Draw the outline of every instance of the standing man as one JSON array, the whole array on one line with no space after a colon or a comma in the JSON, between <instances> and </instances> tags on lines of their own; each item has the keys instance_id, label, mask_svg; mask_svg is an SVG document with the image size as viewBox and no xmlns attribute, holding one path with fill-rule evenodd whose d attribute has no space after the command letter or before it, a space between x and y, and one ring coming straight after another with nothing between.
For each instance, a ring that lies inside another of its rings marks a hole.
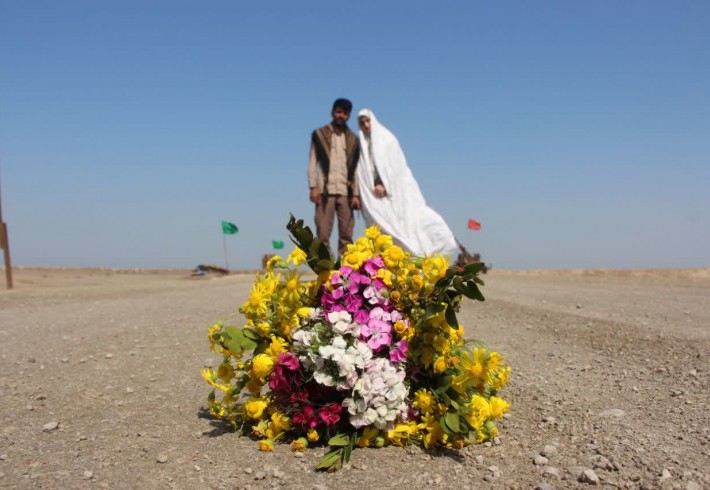
<instances>
[{"instance_id":1,"label":"standing man","mask_svg":"<svg viewBox=\"0 0 710 490\"><path fill-rule=\"evenodd\" d=\"M354 210L360 208L358 181L355 174L360 154L359 138L346 125L353 107L348 99L339 98L333 103L331 123L312 132L308 170L308 178L311 202L315 203L315 218L317 237L329 247L330 239L336 214L338 219L338 253L341 257L352 240L354 225Z\"/></svg>"}]
</instances>

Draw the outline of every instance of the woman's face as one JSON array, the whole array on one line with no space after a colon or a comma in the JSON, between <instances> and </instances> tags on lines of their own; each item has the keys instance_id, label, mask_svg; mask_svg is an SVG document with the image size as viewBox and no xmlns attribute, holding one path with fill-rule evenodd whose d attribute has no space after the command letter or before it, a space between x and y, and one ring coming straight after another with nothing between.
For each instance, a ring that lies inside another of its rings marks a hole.
<instances>
[{"instance_id":1,"label":"woman's face","mask_svg":"<svg viewBox=\"0 0 710 490\"><path fill-rule=\"evenodd\" d=\"M360 116L359 119L359 126L365 135L370 135L371 129L371 121L369 117L365 116Z\"/></svg>"}]
</instances>

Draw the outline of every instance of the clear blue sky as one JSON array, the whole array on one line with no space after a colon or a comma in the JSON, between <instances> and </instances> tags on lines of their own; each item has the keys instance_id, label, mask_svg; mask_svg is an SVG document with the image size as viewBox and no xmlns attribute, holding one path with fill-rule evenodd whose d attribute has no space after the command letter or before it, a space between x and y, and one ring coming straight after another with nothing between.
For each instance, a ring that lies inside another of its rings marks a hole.
<instances>
[{"instance_id":1,"label":"clear blue sky","mask_svg":"<svg viewBox=\"0 0 710 490\"><path fill-rule=\"evenodd\" d=\"M31 266L192 267L201 263L224 264L220 220L236 222L241 232L226 238L231 268L256 268L274 239L287 241L286 224L290 211L312 224L313 208L308 199L306 167L310 130L328 122L333 99L348 96L358 108L369 107L399 138L428 203L445 218L460 241L498 268L652 267L710 267L710 3L701 1L517 1L405 2L313 2L0 0L0 161L3 219L9 226L13 264ZM482 222L481 232L466 230L468 217Z\"/></svg>"}]
</instances>

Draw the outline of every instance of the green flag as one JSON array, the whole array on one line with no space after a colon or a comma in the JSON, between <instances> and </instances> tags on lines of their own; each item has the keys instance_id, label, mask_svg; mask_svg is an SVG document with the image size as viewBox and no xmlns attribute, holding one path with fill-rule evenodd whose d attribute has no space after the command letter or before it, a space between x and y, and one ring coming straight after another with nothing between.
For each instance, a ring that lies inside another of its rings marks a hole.
<instances>
[{"instance_id":1,"label":"green flag","mask_svg":"<svg viewBox=\"0 0 710 490\"><path fill-rule=\"evenodd\" d=\"M283 241L277 240L272 240L272 244L274 249L281 249L285 246L284 245Z\"/></svg>"},{"instance_id":2,"label":"green flag","mask_svg":"<svg viewBox=\"0 0 710 490\"><path fill-rule=\"evenodd\" d=\"M221 224L223 233L228 235L235 234L238 232L238 228L236 224L230 222L224 221L222 221Z\"/></svg>"}]
</instances>

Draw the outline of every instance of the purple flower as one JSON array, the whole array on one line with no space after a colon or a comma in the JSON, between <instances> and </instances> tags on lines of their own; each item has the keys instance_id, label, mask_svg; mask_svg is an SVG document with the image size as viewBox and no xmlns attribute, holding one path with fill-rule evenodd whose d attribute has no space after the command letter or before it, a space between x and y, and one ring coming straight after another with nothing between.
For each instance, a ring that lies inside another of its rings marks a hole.
<instances>
[{"instance_id":1,"label":"purple flower","mask_svg":"<svg viewBox=\"0 0 710 490\"><path fill-rule=\"evenodd\" d=\"M345 303L345 308L348 312L353 313L357 312L361 308L363 301L362 297L349 292L343 299L344 305Z\"/></svg>"},{"instance_id":2,"label":"purple flower","mask_svg":"<svg viewBox=\"0 0 710 490\"><path fill-rule=\"evenodd\" d=\"M354 319L355 323L362 325L366 324L370 318L369 313L367 310L361 309L354 313Z\"/></svg>"},{"instance_id":3,"label":"purple flower","mask_svg":"<svg viewBox=\"0 0 710 490\"><path fill-rule=\"evenodd\" d=\"M371 259L365 261L362 268L371 276L375 276L377 274L378 270L384 267L384 259L379 255Z\"/></svg>"},{"instance_id":4,"label":"purple flower","mask_svg":"<svg viewBox=\"0 0 710 490\"><path fill-rule=\"evenodd\" d=\"M357 272L353 272L349 278L349 288L352 292L358 290L360 285L365 284L370 284L371 280L370 278Z\"/></svg>"},{"instance_id":5,"label":"purple flower","mask_svg":"<svg viewBox=\"0 0 710 490\"><path fill-rule=\"evenodd\" d=\"M400 362L406 360L406 353L408 349L408 340L404 339L394 344L394 349L390 350L390 362Z\"/></svg>"}]
</instances>

